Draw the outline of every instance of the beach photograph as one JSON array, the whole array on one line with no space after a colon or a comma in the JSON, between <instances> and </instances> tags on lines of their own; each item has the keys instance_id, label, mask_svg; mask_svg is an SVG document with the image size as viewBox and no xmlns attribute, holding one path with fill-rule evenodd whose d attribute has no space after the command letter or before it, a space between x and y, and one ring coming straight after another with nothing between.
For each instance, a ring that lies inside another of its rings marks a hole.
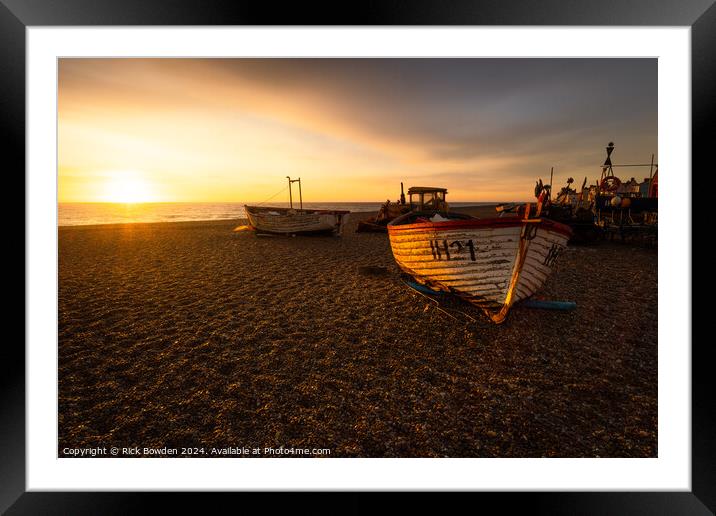
<instances>
[{"instance_id":1,"label":"beach photograph","mask_svg":"<svg viewBox=\"0 0 716 516\"><path fill-rule=\"evenodd\" d=\"M658 458L658 165L657 58L59 58L58 72L58 270L57 456L63 458L602 458Z\"/></svg>"}]
</instances>

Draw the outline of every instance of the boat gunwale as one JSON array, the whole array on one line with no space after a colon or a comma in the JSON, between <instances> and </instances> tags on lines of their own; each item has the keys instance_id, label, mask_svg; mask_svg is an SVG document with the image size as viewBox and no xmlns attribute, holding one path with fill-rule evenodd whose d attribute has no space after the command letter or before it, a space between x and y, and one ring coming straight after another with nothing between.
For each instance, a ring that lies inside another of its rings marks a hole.
<instances>
[{"instance_id":1,"label":"boat gunwale","mask_svg":"<svg viewBox=\"0 0 716 516\"><path fill-rule=\"evenodd\" d=\"M423 232L458 229L484 229L487 227L520 227L526 224L536 224L540 227L564 234L564 235L570 238L573 232L569 226L546 218L529 219L525 219L517 217L494 217L492 218L457 219L444 221L426 222L419 222L407 224L393 224L399 219L396 219L388 224L389 233L393 232L410 230L419 232Z\"/></svg>"},{"instance_id":2,"label":"boat gunwale","mask_svg":"<svg viewBox=\"0 0 716 516\"><path fill-rule=\"evenodd\" d=\"M259 214L263 211L277 210L286 212L292 209L297 213L290 214L286 213L282 213L279 215L289 216L319 214L320 215L324 214L343 215L351 213L349 210L332 210L310 209L288 208L282 207L260 206L256 206L244 205L245 210L254 214Z\"/></svg>"}]
</instances>

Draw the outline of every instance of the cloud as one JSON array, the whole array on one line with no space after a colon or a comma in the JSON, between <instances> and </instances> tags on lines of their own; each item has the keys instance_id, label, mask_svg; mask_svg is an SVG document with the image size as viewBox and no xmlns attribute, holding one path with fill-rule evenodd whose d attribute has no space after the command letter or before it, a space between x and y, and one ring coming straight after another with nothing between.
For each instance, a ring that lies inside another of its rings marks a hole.
<instances>
[{"instance_id":1,"label":"cloud","mask_svg":"<svg viewBox=\"0 0 716 516\"><path fill-rule=\"evenodd\" d=\"M65 166L95 168L105 160L126 161L129 148L150 161L170 160L165 170L195 168L210 160L213 169L276 170L289 163L304 170L338 168L347 176L366 178L383 169L386 176L432 175L468 187L512 188L550 166L571 167L576 173L598 165L603 159L603 145L616 140L619 155L626 160L656 152L657 67L655 59L61 59L60 64L60 160ZM83 156L83 142L98 140L93 135L111 135L103 151ZM125 146L124 157L121 142L134 142Z\"/></svg>"}]
</instances>

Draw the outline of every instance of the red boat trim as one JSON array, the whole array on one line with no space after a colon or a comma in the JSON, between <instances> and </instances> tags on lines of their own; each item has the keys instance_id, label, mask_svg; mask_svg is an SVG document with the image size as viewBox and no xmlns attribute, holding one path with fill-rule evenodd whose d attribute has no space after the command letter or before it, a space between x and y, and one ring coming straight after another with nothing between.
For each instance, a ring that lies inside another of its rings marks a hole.
<instances>
[{"instance_id":1,"label":"red boat trim","mask_svg":"<svg viewBox=\"0 0 716 516\"><path fill-rule=\"evenodd\" d=\"M551 230L563 234L569 238L572 234L572 230L569 226L547 219L524 219L516 217L509 217L507 218L469 219L463 219L435 222L424 222L401 225L394 225L388 224L388 228L389 232L395 232L404 230L433 231L460 229L479 229L487 227L520 227L526 224L538 224L539 227Z\"/></svg>"}]
</instances>

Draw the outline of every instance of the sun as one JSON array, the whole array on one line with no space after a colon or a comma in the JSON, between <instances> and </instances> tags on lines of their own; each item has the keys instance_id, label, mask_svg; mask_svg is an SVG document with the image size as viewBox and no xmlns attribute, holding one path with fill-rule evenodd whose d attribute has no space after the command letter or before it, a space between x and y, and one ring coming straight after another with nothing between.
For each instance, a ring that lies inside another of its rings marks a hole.
<instances>
[{"instance_id":1,"label":"sun","mask_svg":"<svg viewBox=\"0 0 716 516\"><path fill-rule=\"evenodd\" d=\"M156 196L150 184L142 178L140 174L132 172L118 172L109 174L110 176L103 186L104 193L102 197L103 202L120 203L143 203L156 201Z\"/></svg>"}]
</instances>

